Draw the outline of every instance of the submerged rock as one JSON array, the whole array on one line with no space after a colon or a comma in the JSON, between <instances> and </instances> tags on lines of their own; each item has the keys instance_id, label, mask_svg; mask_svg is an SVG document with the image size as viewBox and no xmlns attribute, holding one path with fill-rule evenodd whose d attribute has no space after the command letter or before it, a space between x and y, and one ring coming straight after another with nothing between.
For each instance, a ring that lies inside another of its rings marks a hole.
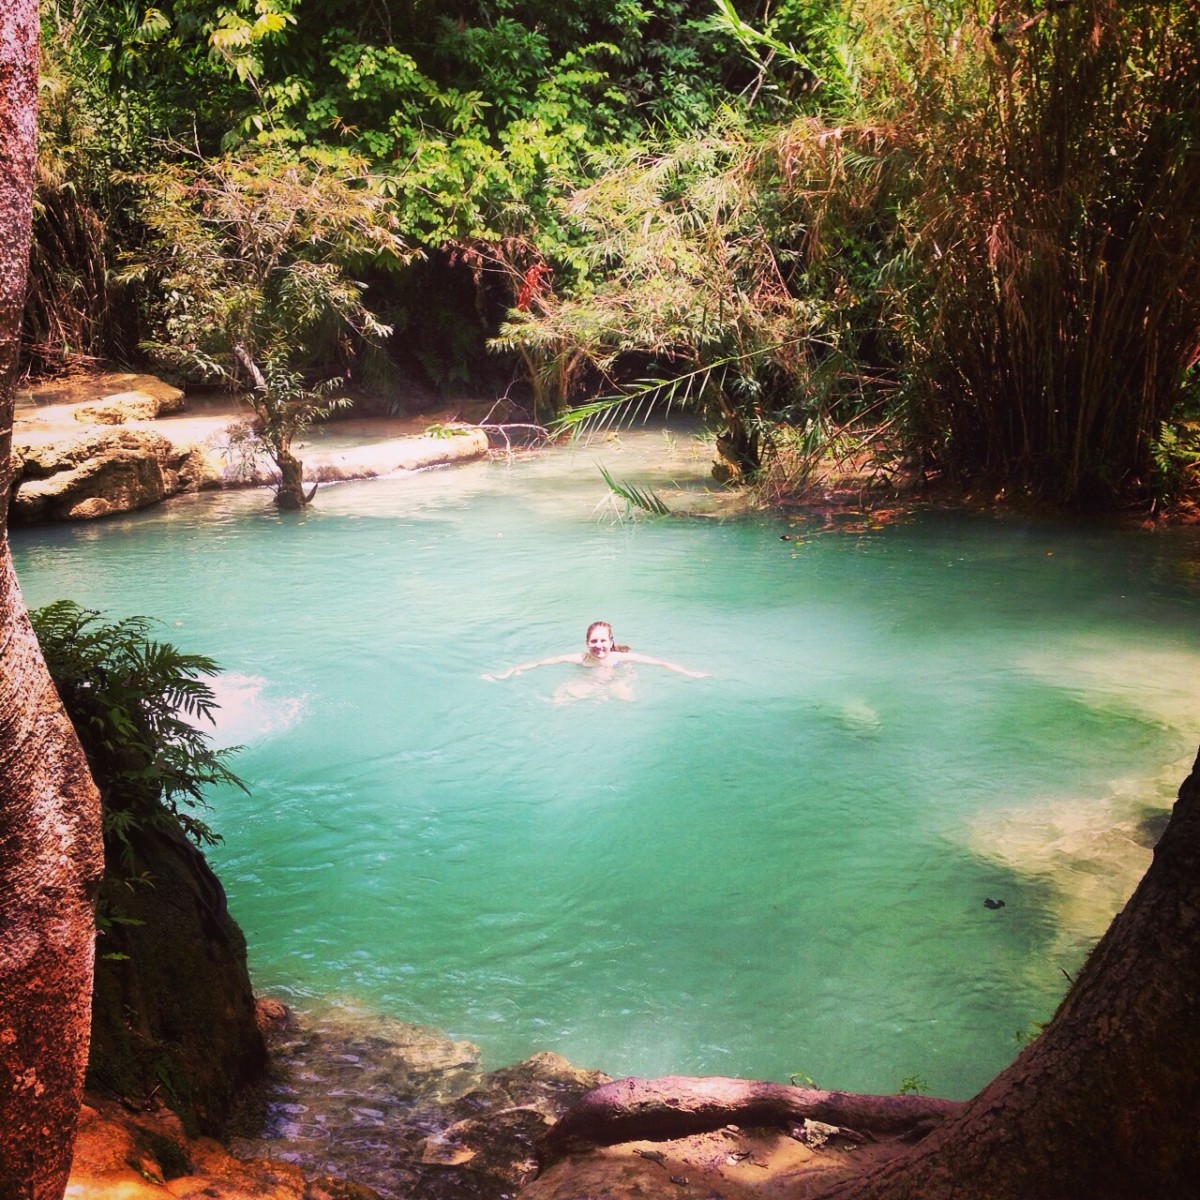
<instances>
[{"instance_id":1,"label":"submerged rock","mask_svg":"<svg viewBox=\"0 0 1200 1200\"><path fill-rule=\"evenodd\" d=\"M230 1145L240 1157L270 1157L299 1166L307 1174L343 1178L369 1186L387 1200L497 1200L514 1195L536 1172L536 1144L556 1118L608 1076L576 1068L558 1055L546 1053L492 1072L482 1071L477 1047L428 1029L342 1008L316 1017L294 1017L271 1033L272 1068L263 1099L267 1120L260 1136L238 1138Z\"/></svg>"}]
</instances>

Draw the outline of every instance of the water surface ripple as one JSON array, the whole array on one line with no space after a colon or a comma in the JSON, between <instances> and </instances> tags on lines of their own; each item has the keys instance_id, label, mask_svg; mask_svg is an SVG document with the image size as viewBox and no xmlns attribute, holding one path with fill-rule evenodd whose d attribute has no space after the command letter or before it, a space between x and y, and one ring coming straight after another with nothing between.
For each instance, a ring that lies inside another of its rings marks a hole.
<instances>
[{"instance_id":1,"label":"water surface ripple","mask_svg":"<svg viewBox=\"0 0 1200 1200\"><path fill-rule=\"evenodd\" d=\"M1167 806L1198 740L1200 547L1193 531L1155 534L945 513L849 534L772 518L614 522L597 468L664 489L702 487L707 463L687 439L641 433L586 449L323 489L309 513L281 517L259 492L186 498L144 515L13 534L19 574L30 604L66 596L116 615L161 618L163 636L222 663L220 740L246 746L236 764L252 791L214 794L212 822L227 839L212 856L249 940L256 985L303 1007L333 996L479 1044L490 1068L547 1048L610 1073L805 1076L826 1087L891 1092L912 1075L943 1096L967 1097L1016 1053L1015 1032L1051 1015L1065 982L1148 862L1146 808ZM606 618L634 648L711 673L700 681L642 666L568 704L553 700L579 668L549 667L496 683L481 674L578 646L590 619Z\"/></svg>"}]
</instances>

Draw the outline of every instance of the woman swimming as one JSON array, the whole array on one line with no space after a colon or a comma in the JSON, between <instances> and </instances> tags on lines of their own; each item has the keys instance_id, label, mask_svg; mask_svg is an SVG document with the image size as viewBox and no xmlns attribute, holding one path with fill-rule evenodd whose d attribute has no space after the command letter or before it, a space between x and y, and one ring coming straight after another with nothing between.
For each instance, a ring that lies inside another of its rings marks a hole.
<instances>
[{"instance_id":1,"label":"woman swimming","mask_svg":"<svg viewBox=\"0 0 1200 1200\"><path fill-rule=\"evenodd\" d=\"M563 663L573 663L592 668L602 667L613 668L623 663L636 663L658 666L694 678L706 677L708 673L693 671L681 666L632 651L628 646L615 644L611 624L597 620L588 627L585 638L585 651L581 654L576 652L553 656L513 667L498 675L484 674L483 678L491 680L501 680L537 667Z\"/></svg>"}]
</instances>

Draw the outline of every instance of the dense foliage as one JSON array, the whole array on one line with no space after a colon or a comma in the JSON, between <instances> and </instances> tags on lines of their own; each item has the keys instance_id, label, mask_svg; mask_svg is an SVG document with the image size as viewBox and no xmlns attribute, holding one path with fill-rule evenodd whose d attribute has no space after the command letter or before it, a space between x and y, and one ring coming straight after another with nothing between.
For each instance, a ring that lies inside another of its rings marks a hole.
<instances>
[{"instance_id":1,"label":"dense foliage","mask_svg":"<svg viewBox=\"0 0 1200 1200\"><path fill-rule=\"evenodd\" d=\"M138 872L130 838L137 829L178 827L197 844L214 844L219 838L196 812L206 807L203 790L213 784L242 785L227 765L233 749L213 749L199 724L211 720L217 706L213 691L204 679L218 673L212 660L151 639L151 622L138 616L111 623L70 601L59 601L29 614L49 670L82 746L101 798L107 870L110 876L134 877Z\"/></svg>"},{"instance_id":2,"label":"dense foliage","mask_svg":"<svg viewBox=\"0 0 1200 1200\"><path fill-rule=\"evenodd\" d=\"M1163 447L1163 429L1186 412L1188 377L1200 346L1200 20L1194 3L1075 3L1028 14L1015 6L1000 5L989 28L972 30L946 59L954 71L927 94L912 94L920 188L913 201L923 226L909 241L929 294L908 349L909 396L925 445L958 475L989 473L999 484L1022 485L1067 503L1103 502L1155 485L1155 447ZM979 88L953 124L938 115L950 111L963 54L978 64Z\"/></svg>"},{"instance_id":3,"label":"dense foliage","mask_svg":"<svg viewBox=\"0 0 1200 1200\"><path fill-rule=\"evenodd\" d=\"M694 404L717 426L729 472L753 478L789 454L805 464L833 441L920 465L922 471L1075 505L1183 498L1199 489L1195 367L1200 351L1200 261L1194 252L1200 209L1200 13L1186 0L1070 0L1066 3L698 0L473 0L306 4L299 0L176 0L151 9L123 0L45 0L48 98L38 243L27 329L30 357L43 364L70 352L127 356L155 341L184 363L177 325L185 312L196 348L228 322L159 269L166 290L112 269L120 255L161 256L189 242L158 197L192 188L181 215L212 223L198 195L219 176L249 208L266 202L254 188L280 172L355 163L357 199L385 216L410 254L370 251L347 228L341 276L369 286L371 319L392 329L387 362L431 387L504 387L495 366L512 371L539 417L602 394ZM323 318L274 336L295 388L353 366L354 339L330 337ZM136 337L116 293L142 300Z\"/></svg>"},{"instance_id":4,"label":"dense foliage","mask_svg":"<svg viewBox=\"0 0 1200 1200\"><path fill-rule=\"evenodd\" d=\"M288 158L262 153L252 159L224 157L197 164L164 164L138 177L148 241L142 256L127 272L131 277L154 276L163 295L147 349L161 362L178 366L187 375L246 389L257 418L254 431L280 471L276 500L283 508L303 507L302 465L291 452L294 441L313 420L328 415L339 401L328 394L334 381L326 379L323 386L305 385L304 368L347 356L346 336L372 340L390 334L364 300L364 285L349 276L354 267L370 262L376 271L398 267L413 256L397 232L397 220L360 162L342 154Z\"/></svg>"}]
</instances>

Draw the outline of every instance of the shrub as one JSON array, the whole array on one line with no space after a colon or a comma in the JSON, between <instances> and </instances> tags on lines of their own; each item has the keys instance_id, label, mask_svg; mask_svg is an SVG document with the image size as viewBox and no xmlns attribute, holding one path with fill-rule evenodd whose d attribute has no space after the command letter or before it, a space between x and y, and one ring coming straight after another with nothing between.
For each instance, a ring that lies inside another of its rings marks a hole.
<instances>
[{"instance_id":1,"label":"shrub","mask_svg":"<svg viewBox=\"0 0 1200 1200\"><path fill-rule=\"evenodd\" d=\"M51 675L81 743L102 800L107 873L111 876L118 863L126 878L135 874L131 837L137 829L178 826L196 845L215 844L221 839L195 811L206 808L205 787L222 784L245 785L226 765L236 748L214 749L198 723L211 720L217 706L212 688L203 680L219 670L211 659L150 638L151 620L141 616L112 622L66 599L31 612L31 619Z\"/></svg>"}]
</instances>

